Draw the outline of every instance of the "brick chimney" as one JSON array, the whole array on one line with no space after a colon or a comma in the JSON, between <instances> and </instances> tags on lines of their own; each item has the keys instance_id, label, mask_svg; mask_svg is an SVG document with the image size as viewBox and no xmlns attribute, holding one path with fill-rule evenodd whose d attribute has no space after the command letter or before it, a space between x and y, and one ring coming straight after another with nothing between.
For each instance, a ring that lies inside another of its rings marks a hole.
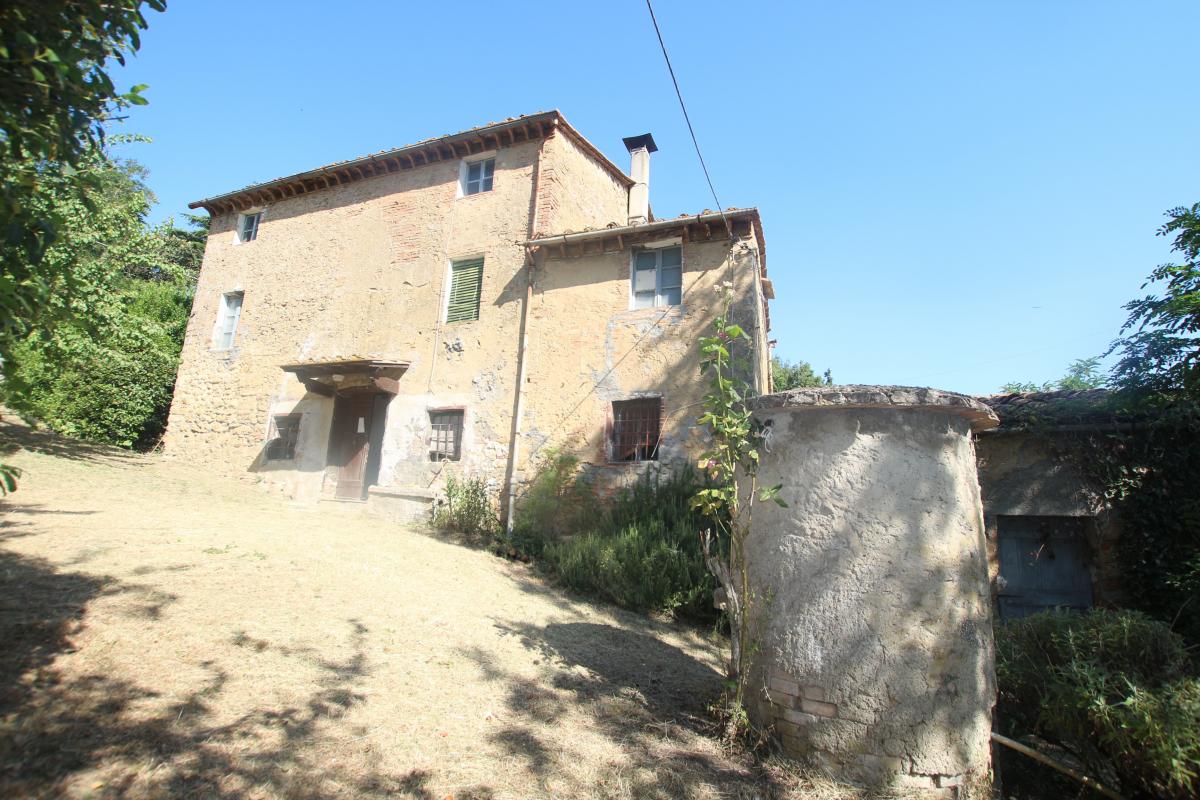
<instances>
[{"instance_id":1,"label":"brick chimney","mask_svg":"<svg viewBox=\"0 0 1200 800\"><path fill-rule=\"evenodd\" d=\"M630 175L635 184L629 189L628 202L628 224L635 225L648 223L649 208L650 154L658 150L651 134L647 133L639 136L624 138L623 141L631 156Z\"/></svg>"}]
</instances>

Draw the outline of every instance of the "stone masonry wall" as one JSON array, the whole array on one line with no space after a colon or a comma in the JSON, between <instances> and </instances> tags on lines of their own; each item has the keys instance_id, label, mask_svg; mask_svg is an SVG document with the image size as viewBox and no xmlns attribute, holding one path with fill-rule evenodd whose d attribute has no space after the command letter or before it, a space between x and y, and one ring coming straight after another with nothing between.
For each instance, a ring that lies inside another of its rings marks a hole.
<instances>
[{"instance_id":1,"label":"stone masonry wall","mask_svg":"<svg viewBox=\"0 0 1200 800\"><path fill-rule=\"evenodd\" d=\"M376 177L266 207L257 240L240 245L235 237L236 214L214 218L184 349L166 442L166 451L238 473L263 471L293 494L312 496L321 490L332 400L306 394L299 382L279 369L283 363L363 355L412 363L401 381L405 396L421 396L429 406L450 406L467 399L477 411L473 426L496 432L496 448L472 449L459 468L491 474L505 453L505 411L511 394L520 298L511 285L525 258L518 242L527 232L532 170L539 146L536 142L499 150L493 192L457 198L458 166L452 162ZM485 259L480 320L453 325L440 324L449 261L479 255ZM294 463L265 463L262 457L270 413L302 412L302 441ZM393 479L406 432L421 423L415 406L395 402L389 416L380 480ZM210 348L221 293L236 290L245 292L235 348L222 352Z\"/></svg>"}]
</instances>

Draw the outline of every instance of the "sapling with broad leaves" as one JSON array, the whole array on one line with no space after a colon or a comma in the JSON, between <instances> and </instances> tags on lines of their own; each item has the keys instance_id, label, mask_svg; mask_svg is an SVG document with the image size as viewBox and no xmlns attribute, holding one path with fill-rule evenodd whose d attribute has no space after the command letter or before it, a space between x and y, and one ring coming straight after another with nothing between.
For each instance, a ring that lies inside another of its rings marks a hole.
<instances>
[{"instance_id":1,"label":"sapling with broad leaves","mask_svg":"<svg viewBox=\"0 0 1200 800\"><path fill-rule=\"evenodd\" d=\"M732 285L725 282L718 288L722 295L722 311L715 321L713 335L700 338L701 371L710 384L697 422L708 430L713 441L698 463L710 483L693 497L692 506L712 522L699 536L706 565L719 582L725 598L725 608L730 624L731 651L728 672L729 691L727 712L744 719L745 686L755 640L752 629L756 619L755 608L763 600L749 587L746 542L752 531L753 510L756 502L773 502L785 507L780 495L782 484L762 488L758 483L759 450L764 440L762 423L755 419L747 403L754 390L744 377L748 370L743 352L752 343L749 334L732 320L733 300Z\"/></svg>"}]
</instances>

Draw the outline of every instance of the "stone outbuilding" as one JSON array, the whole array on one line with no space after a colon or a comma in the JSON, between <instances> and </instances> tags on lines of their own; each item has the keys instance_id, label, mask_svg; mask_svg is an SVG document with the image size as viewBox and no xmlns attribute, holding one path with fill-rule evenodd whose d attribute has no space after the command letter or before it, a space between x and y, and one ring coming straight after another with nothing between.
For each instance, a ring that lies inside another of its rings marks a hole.
<instances>
[{"instance_id":1,"label":"stone outbuilding","mask_svg":"<svg viewBox=\"0 0 1200 800\"><path fill-rule=\"evenodd\" d=\"M759 472L760 485L781 484L786 507L758 503L746 547L750 594L758 611L750 622L755 655L748 681L750 711L760 725L773 727L786 753L813 758L837 775L870 784L973 797L985 791L989 780L991 712L995 696L992 621L974 434L997 425L996 415L977 399L932 389L886 386L840 386L794 390L755 399L755 415L767 430Z\"/></svg>"},{"instance_id":2,"label":"stone outbuilding","mask_svg":"<svg viewBox=\"0 0 1200 800\"><path fill-rule=\"evenodd\" d=\"M1076 438L1133 431L1138 422L1111 410L1108 389L1093 389L1007 394L978 398L996 412L1001 425L978 436L979 471L989 555L989 572L999 618L1019 617L1054 607L1078 609L1121 605L1121 584L1116 545L1120 537L1120 515L1111 511L1102 487L1080 466Z\"/></svg>"}]
</instances>

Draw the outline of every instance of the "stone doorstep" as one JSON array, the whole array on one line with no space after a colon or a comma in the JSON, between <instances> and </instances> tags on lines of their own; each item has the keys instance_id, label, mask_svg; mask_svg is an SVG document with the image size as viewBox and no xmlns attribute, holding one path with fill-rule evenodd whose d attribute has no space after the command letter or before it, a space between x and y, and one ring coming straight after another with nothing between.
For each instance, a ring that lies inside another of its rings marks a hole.
<instances>
[{"instance_id":1,"label":"stone doorstep","mask_svg":"<svg viewBox=\"0 0 1200 800\"><path fill-rule=\"evenodd\" d=\"M368 497L376 497L414 501L422 501L431 503L436 499L437 493L432 490L414 486L370 486L368 490Z\"/></svg>"}]
</instances>

